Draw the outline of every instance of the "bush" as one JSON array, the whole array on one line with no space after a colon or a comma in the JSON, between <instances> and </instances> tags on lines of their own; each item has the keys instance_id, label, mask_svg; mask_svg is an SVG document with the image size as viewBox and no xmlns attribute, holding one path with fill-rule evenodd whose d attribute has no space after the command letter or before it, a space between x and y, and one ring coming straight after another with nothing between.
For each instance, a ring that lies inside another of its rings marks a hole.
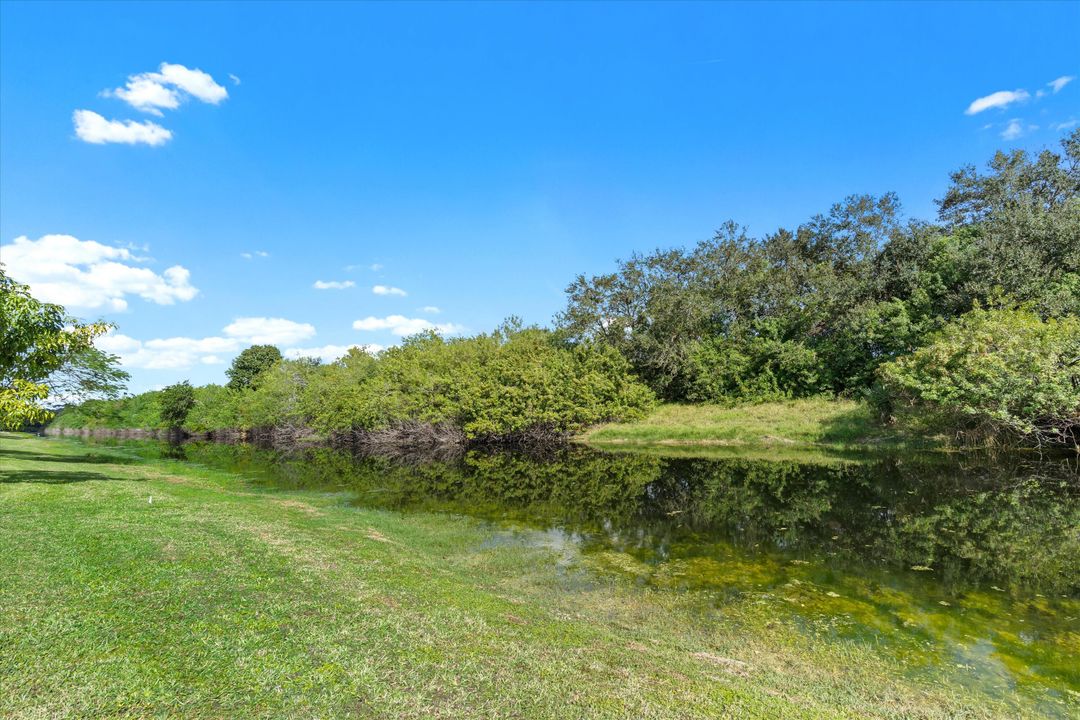
<instances>
[{"instance_id":1,"label":"bush","mask_svg":"<svg viewBox=\"0 0 1080 720\"><path fill-rule=\"evenodd\" d=\"M334 364L320 365L305 361L282 361L259 374L257 388L239 391L211 384L194 390L187 383L112 403L88 403L66 412L58 422L64 427L136 427L130 406L152 400L159 411L152 426L204 431L237 428L311 429L326 434L355 430L374 431L408 428L418 431L433 426L454 431L444 436L496 440L545 437L576 432L598 422L639 418L656 402L652 392L630 374L629 364L616 349L592 344L565 345L550 331L508 325L496 332L468 338L444 339L433 333L419 334L375 357L355 349Z\"/></svg>"},{"instance_id":2,"label":"bush","mask_svg":"<svg viewBox=\"0 0 1080 720\"><path fill-rule=\"evenodd\" d=\"M571 433L605 420L639 418L655 401L652 392L630 375L628 364L614 348L585 344L569 346L560 343L552 333L543 330L506 327L495 333L447 340L431 333L415 336L373 358L357 352L309 377L299 405L312 425L319 431L381 430L405 423L446 424L460 429L470 438L507 438L541 430L554 433Z\"/></svg>"},{"instance_id":3,"label":"bush","mask_svg":"<svg viewBox=\"0 0 1080 720\"><path fill-rule=\"evenodd\" d=\"M65 407L49 425L55 428L122 429L154 429L162 427L161 422L160 391L151 391L137 395L113 400L88 400L77 406Z\"/></svg>"},{"instance_id":4,"label":"bush","mask_svg":"<svg viewBox=\"0 0 1080 720\"><path fill-rule=\"evenodd\" d=\"M958 435L975 442L1027 442L1077 445L1080 441L1080 319L1075 316L1044 320L1027 309L989 310L977 308L947 325L925 346L908 355L881 366L885 407L899 417L935 428L956 430Z\"/></svg>"},{"instance_id":5,"label":"bush","mask_svg":"<svg viewBox=\"0 0 1080 720\"><path fill-rule=\"evenodd\" d=\"M205 432L218 429L233 429L241 426L240 413L242 394L223 386L211 384L194 388L194 403L183 424L184 429L193 432Z\"/></svg>"}]
</instances>

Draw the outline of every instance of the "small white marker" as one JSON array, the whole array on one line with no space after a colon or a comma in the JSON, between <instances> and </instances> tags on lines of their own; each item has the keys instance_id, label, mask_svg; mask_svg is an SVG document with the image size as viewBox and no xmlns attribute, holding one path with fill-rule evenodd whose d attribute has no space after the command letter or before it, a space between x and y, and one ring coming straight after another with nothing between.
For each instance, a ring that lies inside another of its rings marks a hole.
<instances>
[{"instance_id":1,"label":"small white marker","mask_svg":"<svg viewBox=\"0 0 1080 720\"><path fill-rule=\"evenodd\" d=\"M148 504L152 504L152 495L149 497Z\"/></svg>"}]
</instances>

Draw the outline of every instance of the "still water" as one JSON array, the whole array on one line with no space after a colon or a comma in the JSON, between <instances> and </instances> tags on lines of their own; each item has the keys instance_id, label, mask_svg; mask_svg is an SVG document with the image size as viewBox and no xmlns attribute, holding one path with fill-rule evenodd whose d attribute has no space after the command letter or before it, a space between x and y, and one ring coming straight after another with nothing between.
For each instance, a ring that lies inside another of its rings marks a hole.
<instances>
[{"instance_id":1,"label":"still water","mask_svg":"<svg viewBox=\"0 0 1080 720\"><path fill-rule=\"evenodd\" d=\"M522 543L548 546L576 577L628 579L643 586L691 594L713 607L753 603L770 617L800 627L805 633L872 643L902 660L912 673L934 677L942 668L991 694L1021 692L1046 700L1048 709L1080 700L1080 474L1076 458L994 457L901 454L835 459L684 458L632 453L606 453L575 447L540 456L501 452L472 452L444 459L371 457L329 447L286 452L241 445L198 443L174 446L144 441L123 444L137 454L169 457L234 472L265 489L331 491L350 504L405 513L418 511L470 516L491 523L491 544Z\"/></svg>"}]
</instances>

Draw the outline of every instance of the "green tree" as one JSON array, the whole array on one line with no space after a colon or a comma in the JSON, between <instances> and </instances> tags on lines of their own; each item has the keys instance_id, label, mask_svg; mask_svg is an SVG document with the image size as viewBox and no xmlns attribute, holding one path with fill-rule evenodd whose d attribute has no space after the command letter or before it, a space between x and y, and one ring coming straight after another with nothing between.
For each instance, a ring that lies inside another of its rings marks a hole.
<instances>
[{"instance_id":1,"label":"green tree","mask_svg":"<svg viewBox=\"0 0 1080 720\"><path fill-rule=\"evenodd\" d=\"M125 389L131 375L118 367L119 357L90 346L71 353L67 362L51 374L46 383L50 388L49 401L58 404L66 404L93 398L102 399L110 399L118 397Z\"/></svg>"},{"instance_id":2,"label":"green tree","mask_svg":"<svg viewBox=\"0 0 1080 720\"><path fill-rule=\"evenodd\" d=\"M186 420L189 413L195 404L195 391L188 381L166 386L161 392L159 397L161 422L167 429L180 429Z\"/></svg>"},{"instance_id":3,"label":"green tree","mask_svg":"<svg viewBox=\"0 0 1080 720\"><path fill-rule=\"evenodd\" d=\"M961 232L966 246L962 256L964 268L958 279L960 292L974 301L1001 294L1016 302L1031 303L1042 316L1080 313L1080 128L1064 137L1060 154L1047 150L1034 157L1021 150L995 154L984 174L971 165L952 174L952 184L938 204L941 218L953 232Z\"/></svg>"},{"instance_id":4,"label":"green tree","mask_svg":"<svg viewBox=\"0 0 1080 720\"><path fill-rule=\"evenodd\" d=\"M278 348L272 345L254 345L242 351L233 361L231 366L225 373L229 377L228 388L235 390L255 389L258 385L259 377L282 360L282 355Z\"/></svg>"},{"instance_id":5,"label":"green tree","mask_svg":"<svg viewBox=\"0 0 1080 720\"><path fill-rule=\"evenodd\" d=\"M11 279L0 264L0 426L11 429L49 419L53 413L46 407L50 400L56 401L55 391L71 391L84 397L95 394L114 395L128 375L116 368L116 358L96 350L92 341L112 328L107 323L83 323L68 317L60 305L43 303L32 297L28 287Z\"/></svg>"}]
</instances>

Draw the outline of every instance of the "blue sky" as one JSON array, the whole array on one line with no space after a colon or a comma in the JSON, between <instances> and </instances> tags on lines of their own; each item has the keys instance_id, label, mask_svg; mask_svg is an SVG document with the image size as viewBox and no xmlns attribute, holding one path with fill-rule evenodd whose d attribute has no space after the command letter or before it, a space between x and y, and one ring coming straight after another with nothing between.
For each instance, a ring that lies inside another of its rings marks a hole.
<instances>
[{"instance_id":1,"label":"blue sky","mask_svg":"<svg viewBox=\"0 0 1080 720\"><path fill-rule=\"evenodd\" d=\"M1059 81L1080 74L1080 3L836 4L393 4L29 3L0 4L0 257L10 273L84 318L104 317L120 327L107 346L125 359L136 391L184 379L219 383L236 350L258 340L329 355L351 344L391 345L406 331L433 325L464 332L489 330L510 314L545 325L563 305L563 290L576 274L609 271L619 256L706 239L727 218L760 233L795 225L850 193L897 191L909 216L930 217L952 169L987 160L997 148L1051 148L1080 116L1080 82ZM353 285L339 289L316 289L319 282Z\"/></svg>"}]
</instances>

